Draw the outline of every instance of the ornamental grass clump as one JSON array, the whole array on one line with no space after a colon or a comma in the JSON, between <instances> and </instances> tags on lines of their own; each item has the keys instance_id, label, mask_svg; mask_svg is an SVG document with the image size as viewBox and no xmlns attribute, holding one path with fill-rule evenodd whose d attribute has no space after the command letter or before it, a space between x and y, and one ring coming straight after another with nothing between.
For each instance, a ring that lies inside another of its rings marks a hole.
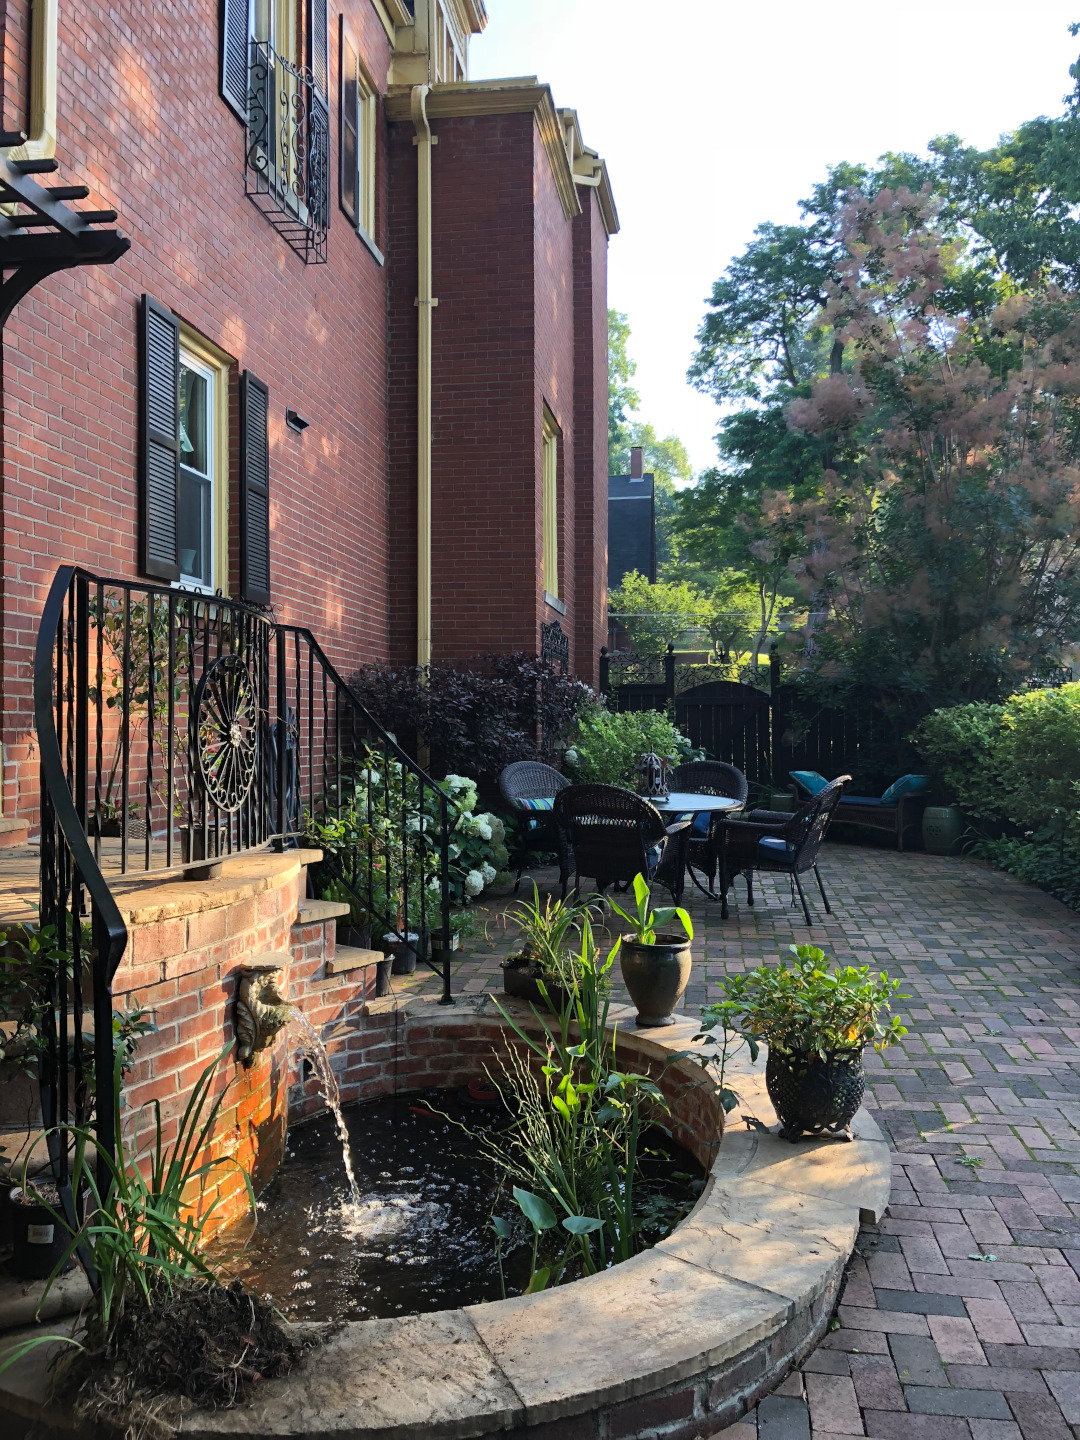
<instances>
[{"instance_id":1,"label":"ornamental grass clump","mask_svg":"<svg viewBox=\"0 0 1080 1440\"><path fill-rule=\"evenodd\" d=\"M54 1369L54 1393L77 1421L128 1440L165 1440L178 1432L183 1401L214 1409L236 1405L261 1378L287 1374L299 1360L304 1345L288 1333L275 1309L237 1282L221 1284L202 1252L207 1225L218 1205L217 1174L224 1168L239 1168L254 1209L254 1196L248 1176L233 1158L206 1158L227 1089L211 1098L221 1055L199 1076L171 1146L165 1143L160 1105L152 1101L153 1131L148 1150L139 1156L124 1135L120 1097L125 1053L116 1052L113 1120L118 1143L115 1159L98 1151L103 1177L92 1159L94 1133L79 1126L65 1132L74 1147L70 1183L84 1217L77 1225L66 1208L48 1205L55 1222L71 1239L47 1283L41 1304L69 1258L77 1255L93 1284L93 1294ZM5 1369L42 1344L54 1344L63 1337L43 1333L10 1349L0 1364Z\"/></svg>"}]
</instances>

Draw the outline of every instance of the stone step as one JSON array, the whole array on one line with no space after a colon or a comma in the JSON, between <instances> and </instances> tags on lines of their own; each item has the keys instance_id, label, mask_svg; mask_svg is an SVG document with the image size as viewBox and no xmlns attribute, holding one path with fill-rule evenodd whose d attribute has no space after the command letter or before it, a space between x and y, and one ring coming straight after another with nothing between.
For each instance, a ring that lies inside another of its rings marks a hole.
<instances>
[{"instance_id":1,"label":"stone step","mask_svg":"<svg viewBox=\"0 0 1080 1440\"><path fill-rule=\"evenodd\" d=\"M23 845L27 843L30 825L28 820L12 817L0 817L0 848Z\"/></svg>"},{"instance_id":2,"label":"stone step","mask_svg":"<svg viewBox=\"0 0 1080 1440\"><path fill-rule=\"evenodd\" d=\"M297 910L297 918L294 925L324 924L332 920L343 918L349 915L351 907L347 903L322 900L305 899L299 902Z\"/></svg>"},{"instance_id":3,"label":"stone step","mask_svg":"<svg viewBox=\"0 0 1080 1440\"><path fill-rule=\"evenodd\" d=\"M340 945L336 947L334 956L326 961L326 975L334 975L372 966L381 963L387 958L381 951L370 950L350 946Z\"/></svg>"},{"instance_id":4,"label":"stone step","mask_svg":"<svg viewBox=\"0 0 1080 1440\"><path fill-rule=\"evenodd\" d=\"M292 962L292 954L286 950L279 952L263 952L252 956L241 964L241 970L254 969L287 969Z\"/></svg>"},{"instance_id":5,"label":"stone step","mask_svg":"<svg viewBox=\"0 0 1080 1440\"><path fill-rule=\"evenodd\" d=\"M45 1321L79 1312L91 1297L90 1287L82 1270L76 1265L75 1269L58 1277L50 1286L48 1295L42 1300L48 1282L44 1280L30 1280L0 1275L0 1332L29 1326L38 1321Z\"/></svg>"}]
</instances>

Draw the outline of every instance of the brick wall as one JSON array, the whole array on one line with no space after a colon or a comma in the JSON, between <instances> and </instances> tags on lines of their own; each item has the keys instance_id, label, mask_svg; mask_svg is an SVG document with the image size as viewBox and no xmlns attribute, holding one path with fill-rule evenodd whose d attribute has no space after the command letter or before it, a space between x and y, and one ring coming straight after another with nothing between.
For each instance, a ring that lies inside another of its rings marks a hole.
<instances>
[{"instance_id":1,"label":"brick wall","mask_svg":"<svg viewBox=\"0 0 1080 1440\"><path fill-rule=\"evenodd\" d=\"M31 649L43 598L58 563L75 560L107 575L134 576L136 565L136 303L141 292L151 294L270 386L273 602L280 618L309 624L342 666L386 654L387 571L385 275L339 211L333 182L328 264L305 267L244 195L244 129L218 96L218 0L173 0L112 8L73 0L60 25L58 179L90 184L92 205L116 208L132 249L113 267L88 267L49 278L21 302L5 332L3 508L5 738L8 763L6 811L36 783L31 756ZM386 34L368 0L347 0L343 7L371 74L385 77L390 56ZM26 123L23 70L6 52L4 124ZM287 405L312 422L302 438L284 426ZM7 10L12 46L25 24L21 2ZM332 29L330 94L337 96L336 10ZM332 106L331 174L337 165L337 101ZM386 244L385 185L376 237Z\"/></svg>"},{"instance_id":2,"label":"brick wall","mask_svg":"<svg viewBox=\"0 0 1080 1440\"><path fill-rule=\"evenodd\" d=\"M569 611L562 623L575 647L583 638L583 656L571 660L588 679L597 605L595 577L605 571L606 515L599 534L600 555L587 554L579 513L582 493L606 485L606 239L594 195L582 192L589 220L588 280L578 284L574 222L565 219L547 155L531 113L441 119L433 123L433 288L439 303L433 315L433 650L437 659L464 659L486 651L537 650L541 622L557 617L542 601L542 415L545 402L562 429L559 453L562 531L560 536L561 590ZM390 585L390 641L392 654L407 661L415 656L416 353L415 266L416 164L411 125L389 127L390 228L403 239L389 260L390 412L390 484L394 557ZM594 422L587 425L587 444L575 440L579 416L595 417L598 404L604 410L603 455L597 451ZM602 396L596 396L598 346L603 351ZM579 620L578 591L584 595L588 619Z\"/></svg>"}]
</instances>

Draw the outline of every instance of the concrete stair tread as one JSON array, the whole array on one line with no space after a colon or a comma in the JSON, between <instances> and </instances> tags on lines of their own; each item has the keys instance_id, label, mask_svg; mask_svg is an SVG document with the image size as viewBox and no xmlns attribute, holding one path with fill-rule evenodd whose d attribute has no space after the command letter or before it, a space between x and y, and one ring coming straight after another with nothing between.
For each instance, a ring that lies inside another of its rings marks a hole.
<instances>
[{"instance_id":1,"label":"concrete stair tread","mask_svg":"<svg viewBox=\"0 0 1080 1440\"><path fill-rule=\"evenodd\" d=\"M347 917L350 913L350 905L346 903L322 900L304 900L298 903L296 925L309 925Z\"/></svg>"},{"instance_id":2,"label":"concrete stair tread","mask_svg":"<svg viewBox=\"0 0 1080 1440\"><path fill-rule=\"evenodd\" d=\"M91 1297L90 1287L82 1270L78 1266L73 1270L56 1278L43 1304L42 1299L47 1283L45 1279L33 1280L0 1275L0 1332L15 1329L79 1312Z\"/></svg>"},{"instance_id":3,"label":"concrete stair tread","mask_svg":"<svg viewBox=\"0 0 1080 1440\"><path fill-rule=\"evenodd\" d=\"M387 958L381 951L370 950L352 946L338 945L335 950L335 955L326 960L326 975L332 975L346 973L350 971L368 967L381 963Z\"/></svg>"},{"instance_id":4,"label":"concrete stair tread","mask_svg":"<svg viewBox=\"0 0 1080 1440\"><path fill-rule=\"evenodd\" d=\"M287 968L292 962L292 954L287 951L269 951L253 955L242 964L242 969L268 968L279 969Z\"/></svg>"},{"instance_id":5,"label":"concrete stair tread","mask_svg":"<svg viewBox=\"0 0 1080 1440\"><path fill-rule=\"evenodd\" d=\"M16 817L0 817L0 835L5 834L28 830L30 821Z\"/></svg>"}]
</instances>

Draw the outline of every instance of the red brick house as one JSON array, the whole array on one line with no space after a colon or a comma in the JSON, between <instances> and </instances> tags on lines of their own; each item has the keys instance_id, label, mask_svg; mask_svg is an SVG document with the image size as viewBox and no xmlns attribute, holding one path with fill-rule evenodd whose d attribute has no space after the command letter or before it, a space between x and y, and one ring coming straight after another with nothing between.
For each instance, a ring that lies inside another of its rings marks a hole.
<instances>
[{"instance_id":1,"label":"red brick house","mask_svg":"<svg viewBox=\"0 0 1080 1440\"><path fill-rule=\"evenodd\" d=\"M2 124L29 137L4 151L10 162L59 162L51 183L88 186L87 206L114 211L131 247L112 264L84 265L43 278L19 303L4 331L2 447L4 810L10 820L36 788L31 682L33 643L44 597L59 563L76 562L105 577L143 577L271 606L280 621L309 626L343 673L370 659L462 658L485 650L538 650L542 624L561 621L575 672L591 682L606 632L606 246L618 223L603 161L583 143L574 112L556 109L549 89L534 78L469 83L468 40L487 23L482 0L180 0L104 7L80 0L4 0Z\"/></svg>"}]
</instances>

